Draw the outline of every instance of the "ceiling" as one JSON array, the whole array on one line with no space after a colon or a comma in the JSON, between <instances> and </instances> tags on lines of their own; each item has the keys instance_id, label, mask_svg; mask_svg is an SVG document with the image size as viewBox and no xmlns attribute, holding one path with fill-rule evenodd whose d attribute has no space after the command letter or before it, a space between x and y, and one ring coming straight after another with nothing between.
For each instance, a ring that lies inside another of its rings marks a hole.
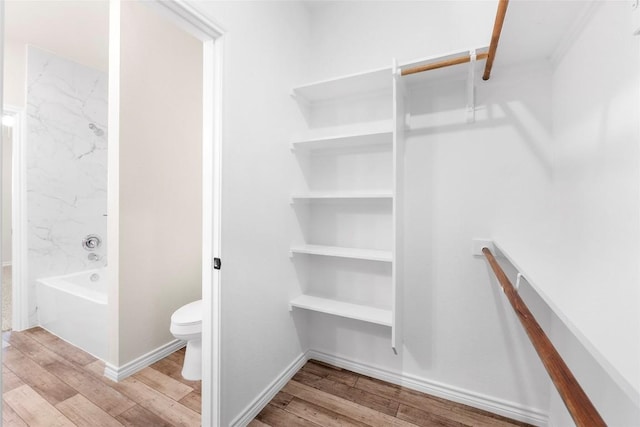
<instances>
[{"instance_id":1,"label":"ceiling","mask_svg":"<svg viewBox=\"0 0 640 427\"><path fill-rule=\"evenodd\" d=\"M508 6L495 63L511 64L553 58L561 53L563 46L576 28L578 22L584 18L590 8L596 2L592 0L570 0L566 1L548 0L511 0Z\"/></svg>"},{"instance_id":2,"label":"ceiling","mask_svg":"<svg viewBox=\"0 0 640 427\"><path fill-rule=\"evenodd\" d=\"M5 5L5 36L9 41L32 44L78 62L106 72L108 68L108 28L109 2L104 0L70 0L66 1L46 0L6 0Z\"/></svg>"}]
</instances>

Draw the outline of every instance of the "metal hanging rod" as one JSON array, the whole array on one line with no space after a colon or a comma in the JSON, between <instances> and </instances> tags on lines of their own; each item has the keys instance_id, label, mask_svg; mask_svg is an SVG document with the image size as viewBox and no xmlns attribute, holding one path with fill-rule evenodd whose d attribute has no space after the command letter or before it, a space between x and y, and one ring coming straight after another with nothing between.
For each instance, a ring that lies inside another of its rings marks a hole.
<instances>
[{"instance_id":1,"label":"metal hanging rod","mask_svg":"<svg viewBox=\"0 0 640 427\"><path fill-rule=\"evenodd\" d=\"M606 427L606 424L580 385L535 318L517 292L489 249L485 246L482 251L488 261L502 288L518 317L527 334L574 421L578 427Z\"/></svg>"}]
</instances>

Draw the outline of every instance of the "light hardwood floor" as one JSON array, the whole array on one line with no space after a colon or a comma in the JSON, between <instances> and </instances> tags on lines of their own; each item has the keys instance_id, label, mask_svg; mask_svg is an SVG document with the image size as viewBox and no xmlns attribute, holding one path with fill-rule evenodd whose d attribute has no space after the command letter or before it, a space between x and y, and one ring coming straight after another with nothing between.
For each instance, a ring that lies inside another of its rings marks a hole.
<instances>
[{"instance_id":1,"label":"light hardwood floor","mask_svg":"<svg viewBox=\"0 0 640 427\"><path fill-rule=\"evenodd\" d=\"M34 328L23 332L4 332L3 337L3 426L30 426L34 427L71 426L101 427L120 426L153 427L200 426L200 382L184 380L180 373L184 355L184 348L116 384L103 376L104 363L40 328ZM252 427L267 426L277 427L372 426L380 427L395 426L522 426L526 425L497 415L441 399L310 360L248 426Z\"/></svg>"},{"instance_id":2,"label":"light hardwood floor","mask_svg":"<svg viewBox=\"0 0 640 427\"><path fill-rule=\"evenodd\" d=\"M143 427L200 426L201 382L184 380L180 375L184 354L184 349L178 351L117 384L103 377L104 363L40 328L34 328L23 332L3 332L3 399L2 426L15 426L49 427L58 426L85 426L90 427L107 426L138 426Z\"/></svg>"},{"instance_id":3,"label":"light hardwood floor","mask_svg":"<svg viewBox=\"0 0 640 427\"><path fill-rule=\"evenodd\" d=\"M314 361L309 361L248 426L252 427L269 426L275 427L362 426L386 427L391 426L441 426L450 427L473 426L523 426L527 425L494 414L418 392Z\"/></svg>"}]
</instances>

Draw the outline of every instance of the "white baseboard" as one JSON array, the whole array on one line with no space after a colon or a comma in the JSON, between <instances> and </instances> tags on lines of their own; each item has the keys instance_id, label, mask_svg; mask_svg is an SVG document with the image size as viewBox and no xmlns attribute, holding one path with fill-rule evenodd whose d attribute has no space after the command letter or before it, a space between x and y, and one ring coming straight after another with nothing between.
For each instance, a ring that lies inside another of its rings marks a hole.
<instances>
[{"instance_id":1,"label":"white baseboard","mask_svg":"<svg viewBox=\"0 0 640 427\"><path fill-rule=\"evenodd\" d=\"M527 407L511 402L445 384L406 374L401 374L340 357L316 351L310 349L307 353L307 360L312 359L391 383L399 385L418 391L500 415L537 426L547 426L548 415L539 409Z\"/></svg>"},{"instance_id":2,"label":"white baseboard","mask_svg":"<svg viewBox=\"0 0 640 427\"><path fill-rule=\"evenodd\" d=\"M248 405L230 424L233 427L243 427L250 423L273 398L308 360L307 353L303 353L298 356L284 371L259 394L257 398Z\"/></svg>"},{"instance_id":3,"label":"white baseboard","mask_svg":"<svg viewBox=\"0 0 640 427\"><path fill-rule=\"evenodd\" d=\"M185 346L187 342L176 339L153 350L121 366L115 366L109 363L105 364L104 376L113 381L118 382L132 375L150 365L166 357L170 354Z\"/></svg>"},{"instance_id":4,"label":"white baseboard","mask_svg":"<svg viewBox=\"0 0 640 427\"><path fill-rule=\"evenodd\" d=\"M231 427L244 427L251 422L270 401L308 360L313 359L377 379L409 388L418 391L500 415L537 426L546 426L548 421L548 414L538 409L528 407L467 390L410 375L404 375L337 356L313 350L310 350L299 356L242 411L231 423Z\"/></svg>"}]
</instances>

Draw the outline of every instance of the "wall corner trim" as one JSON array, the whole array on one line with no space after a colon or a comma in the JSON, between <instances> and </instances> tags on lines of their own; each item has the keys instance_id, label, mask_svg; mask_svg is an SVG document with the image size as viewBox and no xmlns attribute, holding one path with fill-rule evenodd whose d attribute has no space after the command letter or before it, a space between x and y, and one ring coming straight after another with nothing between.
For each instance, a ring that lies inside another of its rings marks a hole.
<instances>
[{"instance_id":1,"label":"wall corner trim","mask_svg":"<svg viewBox=\"0 0 640 427\"><path fill-rule=\"evenodd\" d=\"M337 356L314 350L310 350L300 355L243 410L231 423L231 427L243 427L248 425L308 360L315 360L401 386L487 411L536 426L547 426L548 420L548 413L538 409L525 406L468 390L410 375L397 373Z\"/></svg>"},{"instance_id":2,"label":"wall corner trim","mask_svg":"<svg viewBox=\"0 0 640 427\"><path fill-rule=\"evenodd\" d=\"M186 345L185 341L175 339L121 366L116 366L109 363L105 364L104 376L113 381L119 382L141 370L162 359Z\"/></svg>"}]
</instances>

